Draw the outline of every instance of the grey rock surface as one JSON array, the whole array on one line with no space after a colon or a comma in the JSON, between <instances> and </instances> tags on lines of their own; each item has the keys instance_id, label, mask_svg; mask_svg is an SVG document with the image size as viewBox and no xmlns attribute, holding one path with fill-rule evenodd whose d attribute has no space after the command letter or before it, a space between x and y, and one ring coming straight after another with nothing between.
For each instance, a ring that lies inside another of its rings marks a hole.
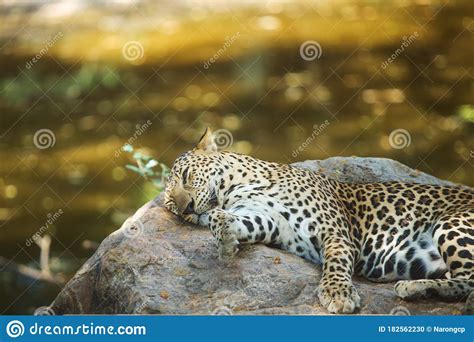
<instances>
[{"instance_id":1,"label":"grey rock surface","mask_svg":"<svg viewBox=\"0 0 474 342\"><path fill-rule=\"evenodd\" d=\"M362 183L398 181L410 183L436 184L440 185L457 186L466 187L448 181L442 180L423 172L411 168L395 160L384 158L339 157L334 157L323 160L313 160L295 163L294 166L309 169L316 172L323 173L332 178L342 182L351 182Z\"/></svg>"},{"instance_id":2,"label":"grey rock surface","mask_svg":"<svg viewBox=\"0 0 474 342\"><path fill-rule=\"evenodd\" d=\"M160 196L142 207L117 230L105 239L95 253L82 267L63 289L51 305L52 310L57 314L268 314L329 314L320 306L315 292L321 276L321 267L284 251L260 245L245 246L231 264L218 261L216 248L210 232L206 229L188 224L165 209ZM374 158L349 158L338 157L320 161L306 161L294 165L321 172L341 181L358 182L397 181L455 185L409 168L393 160ZM407 302L396 298L392 284L379 284L356 278L354 282L362 298L362 307L359 314L418 314L441 315L460 314L464 303L460 302L447 303L436 299Z\"/></svg>"}]
</instances>

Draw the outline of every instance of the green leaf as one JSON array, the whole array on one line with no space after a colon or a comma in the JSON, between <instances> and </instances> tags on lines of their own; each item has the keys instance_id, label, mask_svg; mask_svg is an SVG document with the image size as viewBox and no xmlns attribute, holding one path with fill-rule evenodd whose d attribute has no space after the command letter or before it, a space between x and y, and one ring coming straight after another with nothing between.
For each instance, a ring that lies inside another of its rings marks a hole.
<instances>
[{"instance_id":1,"label":"green leaf","mask_svg":"<svg viewBox=\"0 0 474 342\"><path fill-rule=\"evenodd\" d=\"M144 173L148 176L153 177L151 176L155 176L155 174L153 170L149 169L144 169Z\"/></svg>"},{"instance_id":2,"label":"green leaf","mask_svg":"<svg viewBox=\"0 0 474 342\"><path fill-rule=\"evenodd\" d=\"M458 115L464 120L470 122L474 122L474 106L468 105L463 105L459 107L458 111Z\"/></svg>"},{"instance_id":3,"label":"green leaf","mask_svg":"<svg viewBox=\"0 0 474 342\"><path fill-rule=\"evenodd\" d=\"M128 152L133 152L133 147L129 144L124 144L122 148L123 151Z\"/></svg>"},{"instance_id":4,"label":"green leaf","mask_svg":"<svg viewBox=\"0 0 474 342\"><path fill-rule=\"evenodd\" d=\"M139 152L134 152L132 156L136 160L138 165L131 165L129 164L125 165L125 168L137 173L151 182L152 185L160 192L164 191L165 185L165 181L168 176L170 172L169 167L162 163L161 163L150 156L143 154ZM128 144L124 144L122 148L123 151L129 152L133 152L134 150L132 146ZM160 170L154 169L153 168L158 165L160 166Z\"/></svg>"},{"instance_id":5,"label":"green leaf","mask_svg":"<svg viewBox=\"0 0 474 342\"><path fill-rule=\"evenodd\" d=\"M157 165L158 165L158 162L156 160L152 159L150 160L149 160L145 166L147 168L152 168Z\"/></svg>"},{"instance_id":6,"label":"green leaf","mask_svg":"<svg viewBox=\"0 0 474 342\"><path fill-rule=\"evenodd\" d=\"M137 167L133 165L128 164L124 166L126 167L126 168L140 174L140 175L144 175L143 174L140 168Z\"/></svg>"}]
</instances>

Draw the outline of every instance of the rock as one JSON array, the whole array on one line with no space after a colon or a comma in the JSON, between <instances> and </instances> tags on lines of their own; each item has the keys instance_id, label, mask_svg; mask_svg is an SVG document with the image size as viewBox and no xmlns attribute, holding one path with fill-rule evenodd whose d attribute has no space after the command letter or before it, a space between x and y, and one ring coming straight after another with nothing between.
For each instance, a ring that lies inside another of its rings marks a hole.
<instances>
[{"instance_id":1,"label":"rock","mask_svg":"<svg viewBox=\"0 0 474 342\"><path fill-rule=\"evenodd\" d=\"M284 251L260 245L244 246L232 263L218 261L216 248L210 232L206 229L188 224L165 209L162 203L162 195L143 206L116 231L106 238L95 253L68 283L51 305L51 309L58 314L328 314L320 305L315 293L321 276L321 267ZM375 158L346 158L338 157L320 161L306 161L295 165L324 173L341 181L368 182L397 180L411 182L454 185L408 167L392 160ZM408 302L398 299L393 290L393 284L380 284L354 277L354 282L360 293L363 305L359 314L405 314L448 315L461 313L464 302L448 303L433 299Z\"/></svg>"},{"instance_id":2,"label":"rock","mask_svg":"<svg viewBox=\"0 0 474 342\"><path fill-rule=\"evenodd\" d=\"M358 183L381 182L399 181L413 183L435 184L440 185L456 186L457 184L448 181L442 180L418 170L412 169L400 162L385 158L338 157L333 157L323 160L306 161L293 164L295 166L326 174L328 176L341 182L354 182Z\"/></svg>"}]
</instances>

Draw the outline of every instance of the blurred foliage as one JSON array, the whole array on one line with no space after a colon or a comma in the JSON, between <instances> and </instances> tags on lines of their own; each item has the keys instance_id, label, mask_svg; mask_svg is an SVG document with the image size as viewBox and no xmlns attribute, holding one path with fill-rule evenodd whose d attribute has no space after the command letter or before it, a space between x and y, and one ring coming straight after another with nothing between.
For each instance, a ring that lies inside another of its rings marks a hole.
<instances>
[{"instance_id":1,"label":"blurred foliage","mask_svg":"<svg viewBox=\"0 0 474 342\"><path fill-rule=\"evenodd\" d=\"M113 91L120 83L120 78L119 73L105 66L94 63L87 63L74 70L68 72L60 77L55 73L50 73L34 68L27 72L21 72L20 75L0 79L1 98L6 101L9 105L16 106L42 96L46 91L49 97L66 100L72 100L79 99L88 94L91 90L95 90L104 92L109 90Z\"/></svg>"},{"instance_id":2,"label":"blurred foliage","mask_svg":"<svg viewBox=\"0 0 474 342\"><path fill-rule=\"evenodd\" d=\"M126 168L135 172L147 180L152 182L153 185L161 192L165 189L165 182L169 174L170 169L164 164L157 161L150 156L139 151L134 150L133 146L127 144L122 147L123 151L130 153L135 161L137 165L126 164Z\"/></svg>"},{"instance_id":3,"label":"blurred foliage","mask_svg":"<svg viewBox=\"0 0 474 342\"><path fill-rule=\"evenodd\" d=\"M41 227L48 214L62 207L65 213L50 232L54 238L52 254L75 263L69 270L71 274L92 252L81 247L81 240L100 241L118 227L126 218L163 188L168 168L178 154L192 147L206 126L228 129L233 135L232 150L268 160L290 163L306 159L322 159L337 155L388 157L441 178L474 186L474 122L472 88L473 53L472 46L473 1L434 0L412 1L175 1L155 0L119 1L45 1L29 2L0 0L0 146L2 158L0 165L0 223L3 229L0 245L2 256L30 263L33 251L18 250L18 246ZM45 305L45 297L31 290L8 310L12 313L32 313L35 306ZM11 281L0 294L0 307L9 298L23 295L25 282L11 277ZM55 146L42 150L37 149L33 142L35 132L45 128L54 132ZM300 48L304 41L317 41L322 49L320 59L309 61L301 59ZM394 149L389 142L390 132L402 128L409 132L412 141L405 149ZM137 41L143 46L142 57L133 62L124 57L123 48L128 41ZM330 123L306 149L293 157L293 152L314 133L314 127L326 121ZM381 67L413 32L418 32L417 39L393 61ZM58 31L64 33L36 63L30 63ZM204 67L238 31L238 37L216 61ZM130 146L128 153L120 153L132 136L134 146L150 146L157 154ZM124 167L131 155L134 163Z\"/></svg>"},{"instance_id":4,"label":"blurred foliage","mask_svg":"<svg viewBox=\"0 0 474 342\"><path fill-rule=\"evenodd\" d=\"M466 121L474 123L474 106L470 105L464 105L459 108L458 113L461 118Z\"/></svg>"}]
</instances>

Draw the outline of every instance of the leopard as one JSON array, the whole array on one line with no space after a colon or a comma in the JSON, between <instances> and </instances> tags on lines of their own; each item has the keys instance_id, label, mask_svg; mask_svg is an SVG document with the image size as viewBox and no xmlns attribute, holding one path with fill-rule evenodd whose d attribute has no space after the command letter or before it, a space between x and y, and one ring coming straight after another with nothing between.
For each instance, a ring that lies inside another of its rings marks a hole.
<instances>
[{"instance_id":1,"label":"leopard","mask_svg":"<svg viewBox=\"0 0 474 342\"><path fill-rule=\"evenodd\" d=\"M396 295L404 301L435 296L448 300L467 300L463 311L472 315L474 304L474 190L468 187L401 182L359 183L340 182L323 174L291 165L265 161L247 155L221 150L217 145L213 132L208 128L194 148L182 154L175 160L165 185L164 196L165 207L186 221L209 229L217 245L218 258L225 261L232 260L244 245L257 243L280 248L322 266L322 275L315 294L321 306L332 314L347 314L360 311L361 299L352 280L354 275L375 282L393 282Z\"/></svg>"}]
</instances>

